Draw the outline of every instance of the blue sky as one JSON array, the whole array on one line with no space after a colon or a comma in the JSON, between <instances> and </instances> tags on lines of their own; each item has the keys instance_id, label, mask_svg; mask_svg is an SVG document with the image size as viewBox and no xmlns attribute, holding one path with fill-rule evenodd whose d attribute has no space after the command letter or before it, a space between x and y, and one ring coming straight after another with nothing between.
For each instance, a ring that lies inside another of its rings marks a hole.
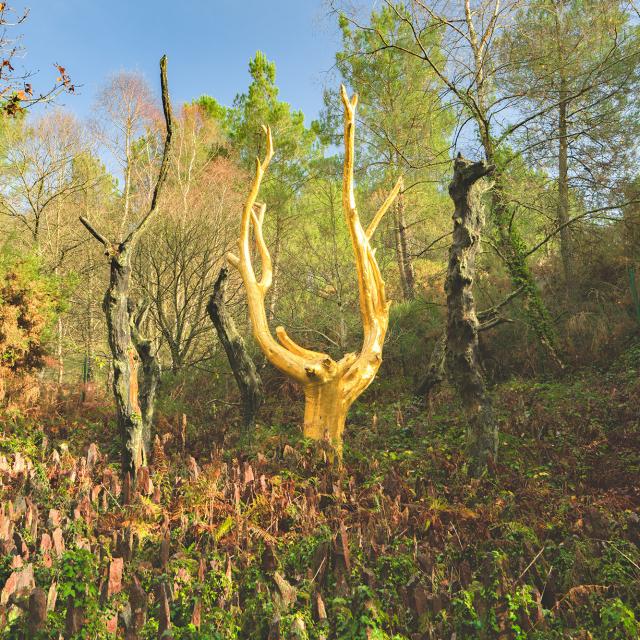
<instances>
[{"instance_id":1,"label":"blue sky","mask_svg":"<svg viewBox=\"0 0 640 640\"><path fill-rule=\"evenodd\" d=\"M321 0L94 0L14 0L12 7L30 7L29 18L19 28L23 36L24 55L17 66L40 71L33 79L34 90L48 88L55 77L54 62L58 62L67 68L74 83L81 85L76 96L64 96L60 102L81 117L89 115L96 92L109 74L125 69L141 71L158 93L158 60L164 52L168 55L170 88L173 101L176 105L207 93L227 105L249 85L248 62L257 50L263 50L276 65L280 97L305 113L307 123L316 116L322 105L322 86L336 79L329 74L340 41L335 16L328 16L325 3Z\"/></svg>"}]
</instances>

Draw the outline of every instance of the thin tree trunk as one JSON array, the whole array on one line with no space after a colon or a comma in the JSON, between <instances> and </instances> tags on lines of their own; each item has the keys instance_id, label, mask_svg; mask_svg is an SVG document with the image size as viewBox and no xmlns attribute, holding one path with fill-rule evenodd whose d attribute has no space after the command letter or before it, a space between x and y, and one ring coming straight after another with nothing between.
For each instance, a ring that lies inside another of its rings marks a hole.
<instances>
[{"instance_id":1,"label":"thin tree trunk","mask_svg":"<svg viewBox=\"0 0 640 640\"><path fill-rule=\"evenodd\" d=\"M411 300L415 298L415 275L413 265L409 251L407 232L407 227L405 217L405 205L404 196L401 191L397 197L395 209L396 219L395 218L396 234L396 245L404 299Z\"/></svg>"},{"instance_id":2,"label":"thin tree trunk","mask_svg":"<svg viewBox=\"0 0 640 640\"><path fill-rule=\"evenodd\" d=\"M468 416L467 445L471 474L478 475L486 469L488 461L497 454L497 429L483 375L478 344L478 324L472 287L476 270L475 261L485 220L481 197L486 188L481 179L493 171L493 167L483 162L472 163L459 155L454 164L454 176L448 190L455 205L453 238L449 253L448 272L445 286L448 310L446 352L446 364L449 377L460 395Z\"/></svg>"},{"instance_id":3,"label":"thin tree trunk","mask_svg":"<svg viewBox=\"0 0 640 640\"><path fill-rule=\"evenodd\" d=\"M92 283L92 277L90 272L89 277L87 290L89 293L87 300L85 336L85 350L83 370L82 402L86 402L89 398L90 394L90 389L93 382L93 301L91 294L93 290Z\"/></svg>"},{"instance_id":4,"label":"thin tree trunk","mask_svg":"<svg viewBox=\"0 0 640 640\"><path fill-rule=\"evenodd\" d=\"M555 335L550 314L541 296L537 285L526 261L527 255L524 243L515 229L511 226L511 215L504 201L504 193L501 173L496 172L494 179L495 184L491 197L492 218L497 234L497 247L504 262L514 287L522 288L524 308L527 323L535 334L548 355L558 368L563 369L563 364L557 352L555 344Z\"/></svg>"},{"instance_id":5,"label":"thin tree trunk","mask_svg":"<svg viewBox=\"0 0 640 640\"><path fill-rule=\"evenodd\" d=\"M525 314L527 322L554 363L562 370L563 364L556 351L554 334L551 318L526 261L527 255L525 245L512 224L512 217L507 204L502 172L496 169L493 175L494 185L491 195L491 217L497 233L497 246L501 258L504 262L514 287L522 290ZM486 162L496 167L495 152L487 121L477 118L480 131Z\"/></svg>"},{"instance_id":6,"label":"thin tree trunk","mask_svg":"<svg viewBox=\"0 0 640 640\"><path fill-rule=\"evenodd\" d=\"M94 377L93 368L93 325L94 321L93 314L93 301L90 296L88 300L86 336L86 358L87 362L86 377L86 383L92 382ZM92 287L90 286L90 291L92 291Z\"/></svg>"},{"instance_id":7,"label":"thin tree trunk","mask_svg":"<svg viewBox=\"0 0 640 640\"><path fill-rule=\"evenodd\" d=\"M402 294L404 300L407 300L407 288L406 273L404 265L405 259L401 238L400 227L399 198L396 201L394 208L394 228L395 246L399 277Z\"/></svg>"},{"instance_id":8,"label":"thin tree trunk","mask_svg":"<svg viewBox=\"0 0 640 640\"><path fill-rule=\"evenodd\" d=\"M557 216L560 229L560 248L563 266L566 291L568 295L571 290L573 277L572 268L572 254L570 229L568 224L569 216L568 156L567 117L566 80L561 76L560 85L560 101L558 115L559 143L558 170L558 203Z\"/></svg>"},{"instance_id":9,"label":"thin tree trunk","mask_svg":"<svg viewBox=\"0 0 640 640\"><path fill-rule=\"evenodd\" d=\"M228 272L227 268L222 268L214 285L214 290L207 306L207 310L221 342L224 348L241 396L242 406L243 427L246 432L254 428L257 413L263 401L263 388L261 378L253 361L247 350L243 339L236 327L232 317L228 312L225 301Z\"/></svg>"},{"instance_id":10,"label":"thin tree trunk","mask_svg":"<svg viewBox=\"0 0 640 640\"><path fill-rule=\"evenodd\" d=\"M85 338L85 349L83 379L82 401L85 402L88 398L90 385L93 381L93 308L94 304L93 295L93 268L88 271L87 284L87 302L86 315ZM84 190L84 205L85 217L89 214L88 192Z\"/></svg>"},{"instance_id":11,"label":"thin tree trunk","mask_svg":"<svg viewBox=\"0 0 640 640\"><path fill-rule=\"evenodd\" d=\"M62 385L64 374L63 346L64 328L62 318L58 316L57 323L57 339L56 354L58 362L58 366L57 379L58 385Z\"/></svg>"},{"instance_id":12,"label":"thin tree trunk","mask_svg":"<svg viewBox=\"0 0 640 640\"><path fill-rule=\"evenodd\" d=\"M269 322L273 322L275 316L275 312L279 291L279 256L281 245L281 238L280 221L278 217L276 220L276 230L272 263L272 283L269 302L268 315Z\"/></svg>"}]
</instances>

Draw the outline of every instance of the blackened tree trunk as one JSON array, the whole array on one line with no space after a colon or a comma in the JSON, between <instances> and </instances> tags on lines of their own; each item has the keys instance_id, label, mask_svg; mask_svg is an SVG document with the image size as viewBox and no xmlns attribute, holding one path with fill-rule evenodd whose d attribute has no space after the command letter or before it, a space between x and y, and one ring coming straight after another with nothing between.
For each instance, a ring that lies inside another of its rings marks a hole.
<instances>
[{"instance_id":1,"label":"blackened tree trunk","mask_svg":"<svg viewBox=\"0 0 640 640\"><path fill-rule=\"evenodd\" d=\"M207 307L208 312L227 355L233 374L239 389L242 405L243 427L246 432L254 427L257 413L263 401L263 388L261 378L253 361L246 348L244 341L227 309L225 299L228 274L227 268L223 266L214 285L214 290Z\"/></svg>"},{"instance_id":2,"label":"blackened tree trunk","mask_svg":"<svg viewBox=\"0 0 640 640\"><path fill-rule=\"evenodd\" d=\"M155 404L155 398L160 375L160 368L156 356L153 352L152 341L143 336L142 327L148 308L148 304L136 306L130 302L131 337L141 364L141 369L138 376L139 387L138 396L143 428L143 445L148 459L151 451L153 434L153 420Z\"/></svg>"},{"instance_id":3,"label":"blackened tree trunk","mask_svg":"<svg viewBox=\"0 0 640 640\"><path fill-rule=\"evenodd\" d=\"M138 382L138 354L131 335L130 292L131 257L139 237L157 210L160 193L167 176L173 129L173 121L168 89L165 55L160 62L162 101L166 127L164 147L160 168L149 208L125 239L120 241L110 241L82 215L80 221L96 240L103 244L110 264L110 281L103 303L108 329L108 339L113 361L113 391L116 404L116 415L122 442L122 476L134 482L138 472L146 463L143 420L140 402Z\"/></svg>"},{"instance_id":4,"label":"blackened tree trunk","mask_svg":"<svg viewBox=\"0 0 640 640\"><path fill-rule=\"evenodd\" d=\"M103 307L106 317L109 347L112 355L113 375L112 387L116 404L116 416L122 442L122 471L135 477L139 469L146 465L146 454L143 437L143 425L138 393L138 373L139 361L137 352L131 338L131 320L129 310L129 293L131 269L130 247L115 243L108 247L107 252L110 262L110 283L103 302Z\"/></svg>"},{"instance_id":5,"label":"blackened tree trunk","mask_svg":"<svg viewBox=\"0 0 640 640\"><path fill-rule=\"evenodd\" d=\"M485 219L481 198L486 189L486 185L482 178L492 173L494 167L483 162L471 162L458 155L454 164L454 175L449 187L449 193L455 205L453 238L449 253L448 272L445 285L448 314L447 322L446 363L448 375L459 393L468 416L467 447L470 460L470 472L479 476L486 468L487 462L497 454L497 431L482 371L478 343L478 324L472 287L476 270L475 263Z\"/></svg>"}]
</instances>

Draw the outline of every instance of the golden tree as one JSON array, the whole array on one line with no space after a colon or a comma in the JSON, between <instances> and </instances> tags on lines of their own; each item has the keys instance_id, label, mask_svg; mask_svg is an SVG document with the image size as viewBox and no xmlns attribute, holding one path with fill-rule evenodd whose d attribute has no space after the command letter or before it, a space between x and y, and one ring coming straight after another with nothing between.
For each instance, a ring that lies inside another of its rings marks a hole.
<instances>
[{"instance_id":1,"label":"golden tree","mask_svg":"<svg viewBox=\"0 0 640 640\"><path fill-rule=\"evenodd\" d=\"M302 385L305 396L304 435L315 440L328 439L340 455L346 416L351 405L373 380L382 360L382 349L388 324L389 302L386 297L384 283L370 241L380 221L402 188L402 179L398 181L366 229L362 226L356 207L354 191L354 155L356 94L350 100L343 85L341 93L344 110L344 139L345 151L343 175L343 207L354 251L359 290L360 309L363 326L363 345L359 354L349 353L336 362L327 354L306 349L293 341L282 326L276 328L277 341L272 335L268 325L264 300L272 281L272 262L263 234L263 227L266 205L256 203L262 179L273 155L273 145L270 128L266 127L267 149L264 161L257 158L255 175L242 215L239 244L239 257L230 253L227 258L240 272L246 289L249 313L255 338L269 361L282 372ZM251 259L250 236L252 227L262 267L260 280L256 276Z\"/></svg>"}]
</instances>

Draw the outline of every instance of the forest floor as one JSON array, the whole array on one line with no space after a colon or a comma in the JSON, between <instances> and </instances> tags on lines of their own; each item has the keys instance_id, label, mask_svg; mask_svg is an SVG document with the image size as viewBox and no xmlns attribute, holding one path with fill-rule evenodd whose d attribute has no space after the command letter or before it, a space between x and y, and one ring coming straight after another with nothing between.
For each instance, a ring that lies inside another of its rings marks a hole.
<instances>
[{"instance_id":1,"label":"forest floor","mask_svg":"<svg viewBox=\"0 0 640 640\"><path fill-rule=\"evenodd\" d=\"M300 437L296 426L259 427L251 440L211 447L212 437L202 427L196 434L164 433L157 439L151 467L134 488L118 481L113 432L105 430L109 408L96 405L81 419L67 415L5 414L0 452L0 638L56 638L159 637L217 639L246 638L432 639L611 639L640 637L640 346L634 346L607 371L580 371L558 382L512 381L495 388L495 409L500 428L500 455L491 472L481 479L468 478L463 450L465 424L450 392L442 390L428 413L406 397L389 402L380 387L352 410L346 432L344 466L339 470L327 461L326 452Z\"/></svg>"}]
</instances>

